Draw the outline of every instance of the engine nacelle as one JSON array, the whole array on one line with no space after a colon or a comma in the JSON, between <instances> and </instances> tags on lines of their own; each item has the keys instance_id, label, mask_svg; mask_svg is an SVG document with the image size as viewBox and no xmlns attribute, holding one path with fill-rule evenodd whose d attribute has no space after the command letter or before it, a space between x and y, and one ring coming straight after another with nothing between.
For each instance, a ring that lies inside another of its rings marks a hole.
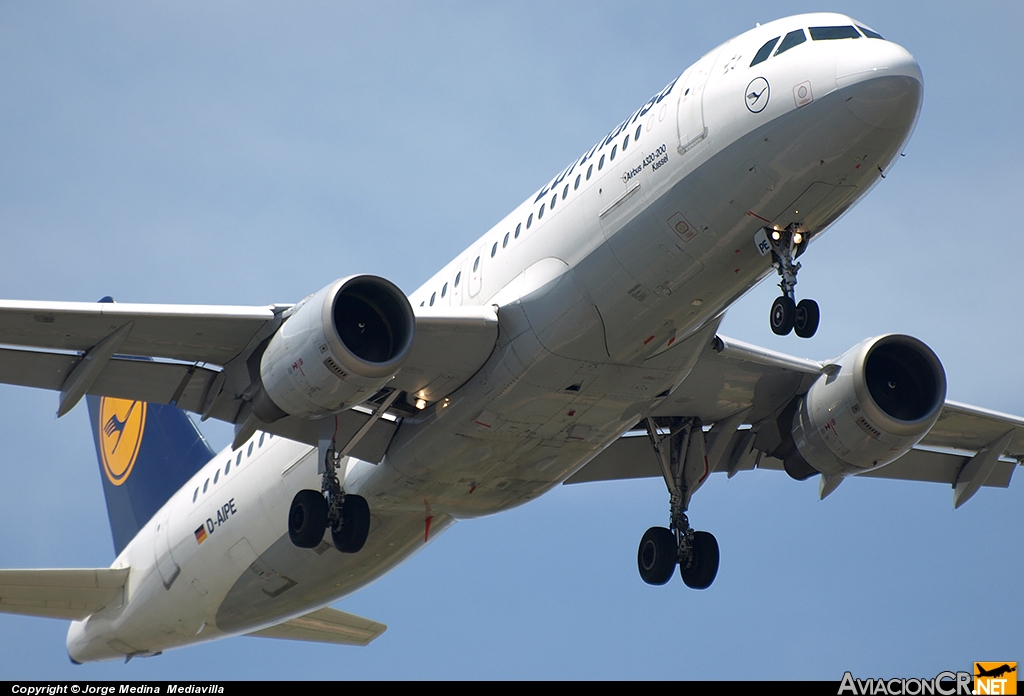
<instances>
[{"instance_id":1,"label":"engine nacelle","mask_svg":"<svg viewBox=\"0 0 1024 696\"><path fill-rule=\"evenodd\" d=\"M262 357L259 373L262 384L252 402L254 414L263 422L272 422L288 415L300 417L322 416L355 406L370 397L395 376L409 355L415 332L415 318L407 297L392 283L379 277L364 275L338 280L299 303L271 339Z\"/></svg>"},{"instance_id":2,"label":"engine nacelle","mask_svg":"<svg viewBox=\"0 0 1024 696\"><path fill-rule=\"evenodd\" d=\"M927 434L938 418L945 401L946 381L943 367L934 352L922 342L909 336L892 334L865 340L841 356L788 411L792 415L791 426L780 419L784 440L779 452L791 477L803 479L819 472L826 475L848 476L888 464L906 453ZM784 437L788 426L792 438Z\"/></svg>"}]
</instances>

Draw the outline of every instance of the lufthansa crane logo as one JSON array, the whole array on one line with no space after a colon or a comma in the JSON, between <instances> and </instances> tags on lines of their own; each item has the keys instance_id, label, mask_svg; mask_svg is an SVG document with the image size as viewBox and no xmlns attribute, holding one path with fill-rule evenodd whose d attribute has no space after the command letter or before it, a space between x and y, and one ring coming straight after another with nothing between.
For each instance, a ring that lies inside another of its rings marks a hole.
<instances>
[{"instance_id":1,"label":"lufthansa crane logo","mask_svg":"<svg viewBox=\"0 0 1024 696\"><path fill-rule=\"evenodd\" d=\"M753 113L759 113L767 106L770 96L770 89L769 84L765 78L761 77L757 77L748 84L745 93L745 102L748 109Z\"/></svg>"},{"instance_id":2,"label":"lufthansa crane logo","mask_svg":"<svg viewBox=\"0 0 1024 696\"><path fill-rule=\"evenodd\" d=\"M100 446L104 471L109 481L116 486L122 485L130 474L138 456L144 432L147 406L145 402L103 397L100 402L99 416Z\"/></svg>"}]
</instances>

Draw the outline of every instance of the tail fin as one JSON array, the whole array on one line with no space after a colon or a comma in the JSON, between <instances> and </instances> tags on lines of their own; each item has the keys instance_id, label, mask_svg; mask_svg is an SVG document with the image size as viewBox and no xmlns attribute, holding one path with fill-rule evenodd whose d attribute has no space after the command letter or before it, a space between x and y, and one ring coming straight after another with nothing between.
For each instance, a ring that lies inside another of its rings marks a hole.
<instances>
[{"instance_id":1,"label":"tail fin","mask_svg":"<svg viewBox=\"0 0 1024 696\"><path fill-rule=\"evenodd\" d=\"M88 396L87 400L115 549L117 555L174 493L178 490L204 465L216 455L186 413L174 407L115 398Z\"/></svg>"}]
</instances>

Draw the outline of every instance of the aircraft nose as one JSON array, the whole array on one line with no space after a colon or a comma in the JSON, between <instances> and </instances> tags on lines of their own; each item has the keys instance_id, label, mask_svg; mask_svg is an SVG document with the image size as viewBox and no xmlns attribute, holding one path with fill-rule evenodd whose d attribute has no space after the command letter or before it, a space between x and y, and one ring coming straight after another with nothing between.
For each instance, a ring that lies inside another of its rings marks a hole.
<instances>
[{"instance_id":1,"label":"aircraft nose","mask_svg":"<svg viewBox=\"0 0 1024 696\"><path fill-rule=\"evenodd\" d=\"M899 45L883 40L868 39L849 42L849 47L838 57L836 69L837 86L849 110L861 121L873 127L888 130L908 130L913 127L920 110L923 94L923 79L920 67L911 54Z\"/></svg>"}]
</instances>

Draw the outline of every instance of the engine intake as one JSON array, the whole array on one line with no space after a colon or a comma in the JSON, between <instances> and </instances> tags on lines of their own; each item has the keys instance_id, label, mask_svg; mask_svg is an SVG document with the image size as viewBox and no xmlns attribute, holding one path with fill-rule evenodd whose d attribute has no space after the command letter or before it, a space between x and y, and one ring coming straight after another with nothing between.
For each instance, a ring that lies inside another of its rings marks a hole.
<instances>
[{"instance_id":1,"label":"engine intake","mask_svg":"<svg viewBox=\"0 0 1024 696\"><path fill-rule=\"evenodd\" d=\"M391 282L379 277L364 275L338 280L297 304L269 343L262 357L259 371L260 387L252 402L254 414L263 422L272 422L286 416L308 417L326 415L355 406L373 395L397 374L409 355L415 332L415 316L406 296Z\"/></svg>"},{"instance_id":2,"label":"engine intake","mask_svg":"<svg viewBox=\"0 0 1024 696\"><path fill-rule=\"evenodd\" d=\"M844 476L855 474L890 463L910 450L935 425L945 401L946 382L943 368L935 353L922 342L909 336L892 334L865 340L838 358L802 397L798 397L779 418L779 430L785 437L774 455L783 459L788 473L801 481L817 473Z\"/></svg>"}]
</instances>

